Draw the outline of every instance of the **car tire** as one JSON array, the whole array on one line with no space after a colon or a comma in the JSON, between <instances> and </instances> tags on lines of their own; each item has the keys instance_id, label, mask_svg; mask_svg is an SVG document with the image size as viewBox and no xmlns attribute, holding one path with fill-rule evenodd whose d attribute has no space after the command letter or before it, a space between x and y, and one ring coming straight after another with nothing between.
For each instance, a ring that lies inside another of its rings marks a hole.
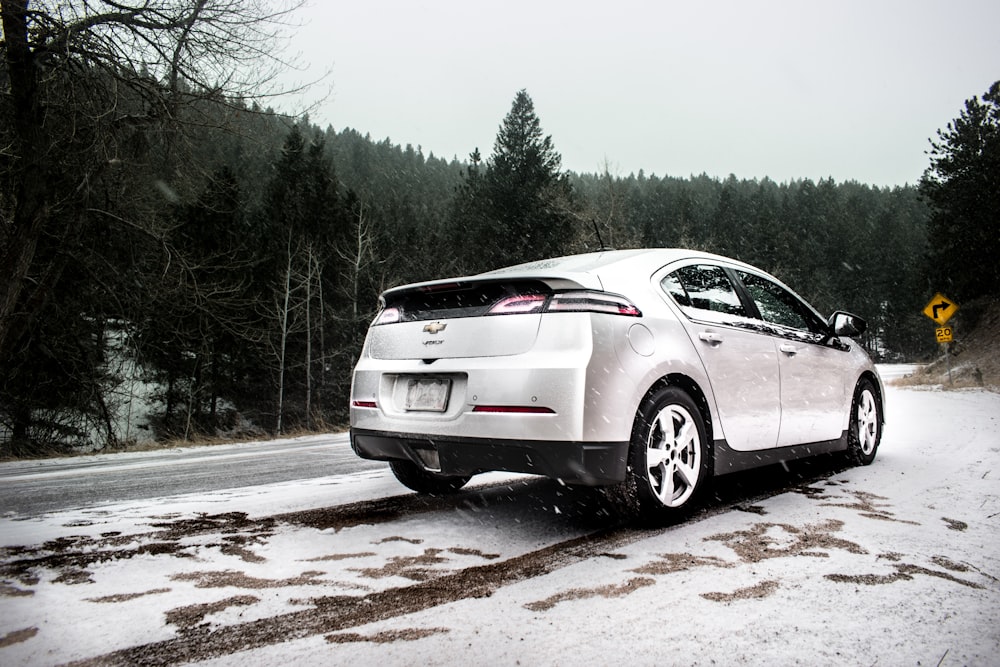
<instances>
[{"instance_id":1,"label":"car tire","mask_svg":"<svg viewBox=\"0 0 1000 667\"><path fill-rule=\"evenodd\" d=\"M873 384L868 378L862 378L857 385L851 407L848 430L848 441L847 456L850 462L855 465L869 465L874 461L881 438L883 421L881 402Z\"/></svg>"},{"instance_id":2,"label":"car tire","mask_svg":"<svg viewBox=\"0 0 1000 667\"><path fill-rule=\"evenodd\" d=\"M422 494L441 495L454 493L460 490L471 478L464 476L449 476L428 471L409 461L403 460L390 460L390 467L397 480L410 489Z\"/></svg>"},{"instance_id":3,"label":"car tire","mask_svg":"<svg viewBox=\"0 0 1000 667\"><path fill-rule=\"evenodd\" d=\"M622 497L628 517L644 523L661 524L674 522L685 517L696 504L711 475L712 464L706 426L702 414L689 394L675 386L664 386L653 392L640 406L634 422L630 444L626 479L622 486Z\"/></svg>"}]
</instances>

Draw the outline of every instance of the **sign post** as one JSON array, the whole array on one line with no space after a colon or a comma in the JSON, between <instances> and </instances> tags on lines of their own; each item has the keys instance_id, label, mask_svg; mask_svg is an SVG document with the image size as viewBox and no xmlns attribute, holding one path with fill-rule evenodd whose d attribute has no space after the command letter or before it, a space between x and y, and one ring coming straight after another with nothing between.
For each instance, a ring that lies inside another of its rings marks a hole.
<instances>
[{"instance_id":1,"label":"sign post","mask_svg":"<svg viewBox=\"0 0 1000 667\"><path fill-rule=\"evenodd\" d=\"M940 293L936 293L923 310L923 314L939 325L935 330L936 341L943 346L948 370L949 384L952 384L949 343L953 342L953 328L945 325L959 308L958 304Z\"/></svg>"}]
</instances>

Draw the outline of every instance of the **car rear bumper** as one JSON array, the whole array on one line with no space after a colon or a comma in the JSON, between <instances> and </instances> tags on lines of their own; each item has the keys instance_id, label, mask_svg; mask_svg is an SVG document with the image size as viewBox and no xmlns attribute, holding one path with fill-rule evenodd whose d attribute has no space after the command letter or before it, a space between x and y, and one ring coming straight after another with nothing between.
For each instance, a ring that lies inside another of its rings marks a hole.
<instances>
[{"instance_id":1,"label":"car rear bumper","mask_svg":"<svg viewBox=\"0 0 1000 667\"><path fill-rule=\"evenodd\" d=\"M581 442L543 441L448 437L444 438L376 431L352 428L350 434L352 449L362 458L377 460L408 460L428 470L446 475L467 476L488 471L503 471L543 475L570 484L601 486L621 482L625 477L629 442Z\"/></svg>"}]
</instances>

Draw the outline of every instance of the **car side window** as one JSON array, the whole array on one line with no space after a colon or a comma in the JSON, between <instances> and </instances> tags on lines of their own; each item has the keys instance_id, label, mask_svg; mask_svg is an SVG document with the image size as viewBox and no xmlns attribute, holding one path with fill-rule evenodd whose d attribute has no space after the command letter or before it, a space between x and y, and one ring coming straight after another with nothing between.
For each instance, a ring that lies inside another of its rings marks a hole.
<instances>
[{"instance_id":1,"label":"car side window","mask_svg":"<svg viewBox=\"0 0 1000 667\"><path fill-rule=\"evenodd\" d=\"M693 265L680 268L661 279L661 286L678 304L689 317L726 323L730 316L747 317L747 314L730 279L722 267L710 265Z\"/></svg>"},{"instance_id":2,"label":"car side window","mask_svg":"<svg viewBox=\"0 0 1000 667\"><path fill-rule=\"evenodd\" d=\"M781 286L763 277L739 271L738 275L758 309L763 320L769 323L797 330L818 334L823 333L823 325L796 296Z\"/></svg>"}]
</instances>

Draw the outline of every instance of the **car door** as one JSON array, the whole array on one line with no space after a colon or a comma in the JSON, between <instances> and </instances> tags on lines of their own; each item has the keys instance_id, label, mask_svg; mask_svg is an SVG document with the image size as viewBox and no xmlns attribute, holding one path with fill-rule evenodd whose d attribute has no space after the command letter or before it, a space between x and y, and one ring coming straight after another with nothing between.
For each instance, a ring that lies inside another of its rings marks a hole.
<instances>
[{"instance_id":1,"label":"car door","mask_svg":"<svg viewBox=\"0 0 1000 667\"><path fill-rule=\"evenodd\" d=\"M780 284L764 276L737 270L738 276L757 309L762 320L768 324L777 349L780 383L781 420L777 443L779 447L832 440L840 437L847 397L843 368L847 356L841 347L829 344L825 324L810 306Z\"/></svg>"},{"instance_id":2,"label":"car door","mask_svg":"<svg viewBox=\"0 0 1000 667\"><path fill-rule=\"evenodd\" d=\"M777 352L773 339L759 331L759 323L751 319L728 273L721 266L709 263L698 263L670 270L660 281L661 288L676 302L685 316L681 320L701 358L709 378L723 432L730 448L741 452L775 447L779 433L780 413L780 388Z\"/></svg>"}]
</instances>

